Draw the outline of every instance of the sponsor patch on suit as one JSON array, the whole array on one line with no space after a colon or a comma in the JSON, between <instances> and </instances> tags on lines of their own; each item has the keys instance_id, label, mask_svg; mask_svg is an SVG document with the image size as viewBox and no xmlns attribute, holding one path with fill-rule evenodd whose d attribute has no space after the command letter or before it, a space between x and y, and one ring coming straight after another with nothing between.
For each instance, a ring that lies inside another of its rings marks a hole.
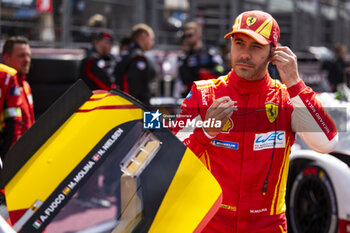
<instances>
[{"instance_id":1,"label":"sponsor patch on suit","mask_svg":"<svg viewBox=\"0 0 350 233\"><path fill-rule=\"evenodd\" d=\"M275 143L275 148L285 148L286 142L286 132L284 131L274 131L270 132L258 134L255 134L254 145L254 151L260 150L273 148L274 146L274 141Z\"/></svg>"}]
</instances>

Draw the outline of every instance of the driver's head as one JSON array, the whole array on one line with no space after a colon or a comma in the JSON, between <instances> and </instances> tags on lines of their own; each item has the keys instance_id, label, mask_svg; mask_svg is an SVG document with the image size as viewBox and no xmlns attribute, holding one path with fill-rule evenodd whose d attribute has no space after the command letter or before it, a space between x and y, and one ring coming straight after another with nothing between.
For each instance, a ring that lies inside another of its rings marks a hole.
<instances>
[{"instance_id":1,"label":"driver's head","mask_svg":"<svg viewBox=\"0 0 350 233\"><path fill-rule=\"evenodd\" d=\"M248 11L239 15L236 19L232 27L232 31L226 34L225 38L231 38L231 65L236 74L240 77L244 79L253 81L262 79L267 74L267 67L274 47L276 47L280 36L279 26L273 17L269 14L262 11Z\"/></svg>"}]
</instances>

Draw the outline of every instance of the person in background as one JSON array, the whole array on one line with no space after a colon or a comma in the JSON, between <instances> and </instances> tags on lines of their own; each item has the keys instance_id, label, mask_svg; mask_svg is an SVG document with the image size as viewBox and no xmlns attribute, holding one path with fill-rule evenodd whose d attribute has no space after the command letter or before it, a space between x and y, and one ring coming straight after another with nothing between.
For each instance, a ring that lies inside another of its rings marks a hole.
<instances>
[{"instance_id":1,"label":"person in background","mask_svg":"<svg viewBox=\"0 0 350 233\"><path fill-rule=\"evenodd\" d=\"M184 100L181 110L173 131L180 140L190 149L194 152L218 181L223 191L223 198L220 208L202 232L207 233L245 232L256 233L266 232L270 233L287 232L285 197L288 172L288 165L290 150L297 134L314 150L320 153L329 153L337 147L338 135L336 127L332 119L316 98L316 94L299 78L296 55L287 47L277 45L280 35L279 27L275 19L268 13L261 11L248 11L240 14L233 23L232 30L223 37L231 41L231 60L232 70L227 75L216 79L196 81L193 85L191 91ZM278 80L271 78L268 72L268 66L270 62L277 66L283 84ZM190 121L201 121L201 127L188 127L181 123Z\"/></svg>"},{"instance_id":2,"label":"person in background","mask_svg":"<svg viewBox=\"0 0 350 233\"><path fill-rule=\"evenodd\" d=\"M33 103L33 99L31 89L29 84L26 80L26 76L29 72L31 63L31 51L29 43L27 38L18 36L19 37L11 37L6 40L3 47L3 58L5 65L10 67L17 71L16 75L18 83L19 89L17 94L19 94L20 107L21 111L21 126L20 133L21 135L26 131L34 124L35 120Z\"/></svg>"},{"instance_id":3,"label":"person in background","mask_svg":"<svg viewBox=\"0 0 350 233\"><path fill-rule=\"evenodd\" d=\"M151 96L149 84L151 80L155 77L155 68L146 56L144 52L151 50L154 44L154 38L155 36L152 28L145 24L136 24L132 29L130 37L132 41L129 46L129 48L122 56L121 61L117 65L115 71L116 82L118 87L123 91L131 95L136 98L142 102L146 105L149 105L149 100Z\"/></svg>"},{"instance_id":4,"label":"person in background","mask_svg":"<svg viewBox=\"0 0 350 233\"><path fill-rule=\"evenodd\" d=\"M347 73L347 69L349 65L345 60L347 52L347 48L346 46L341 44L337 44L335 47L335 60L329 63L328 66L328 79L330 86L330 91L332 92L336 92L337 90L337 86L342 83L346 83L348 82Z\"/></svg>"},{"instance_id":5,"label":"person in background","mask_svg":"<svg viewBox=\"0 0 350 233\"><path fill-rule=\"evenodd\" d=\"M79 77L84 80L91 90L95 90L100 89L105 90L109 90L116 87L114 83L115 83L115 79L113 75L116 62L116 58L111 54L111 50L113 45L113 39L112 35L106 32L99 32L95 37L92 43L92 47L88 50L85 57L82 61L80 65L79 72Z\"/></svg>"},{"instance_id":6,"label":"person in background","mask_svg":"<svg viewBox=\"0 0 350 233\"><path fill-rule=\"evenodd\" d=\"M184 25L183 34L183 45L184 54L179 57L178 66L179 64L179 75L182 82L186 88L185 93L188 93L194 81L201 80L216 78L221 75L222 75L225 70L223 60L219 54L215 54L208 50L208 48L203 45L202 38L202 28L198 23L194 22L189 22Z\"/></svg>"},{"instance_id":7,"label":"person in background","mask_svg":"<svg viewBox=\"0 0 350 233\"><path fill-rule=\"evenodd\" d=\"M16 75L17 71L14 69L3 64L0 64L0 122L0 161L4 159L6 154L12 145L18 140L22 133L21 127L22 119L22 115L20 105L20 88L18 84Z\"/></svg>"}]
</instances>

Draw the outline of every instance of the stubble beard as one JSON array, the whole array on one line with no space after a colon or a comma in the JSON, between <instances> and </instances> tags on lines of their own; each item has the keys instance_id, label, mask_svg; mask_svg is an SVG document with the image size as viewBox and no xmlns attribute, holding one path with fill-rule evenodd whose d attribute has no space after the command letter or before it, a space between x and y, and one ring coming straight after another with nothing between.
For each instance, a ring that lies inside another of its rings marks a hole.
<instances>
[{"instance_id":1,"label":"stubble beard","mask_svg":"<svg viewBox=\"0 0 350 233\"><path fill-rule=\"evenodd\" d=\"M258 66L256 64L250 63L252 66L251 68L244 70L238 69L234 69L237 76L247 80L250 81L259 80L263 79L267 72L267 67L269 58L267 58L263 63ZM238 62L237 60L236 62Z\"/></svg>"}]
</instances>

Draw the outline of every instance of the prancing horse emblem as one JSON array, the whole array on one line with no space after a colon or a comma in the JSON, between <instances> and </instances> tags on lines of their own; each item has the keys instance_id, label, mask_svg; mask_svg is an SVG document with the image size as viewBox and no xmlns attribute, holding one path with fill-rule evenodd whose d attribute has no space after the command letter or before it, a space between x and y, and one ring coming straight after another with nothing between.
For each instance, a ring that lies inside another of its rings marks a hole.
<instances>
[{"instance_id":1,"label":"prancing horse emblem","mask_svg":"<svg viewBox=\"0 0 350 233\"><path fill-rule=\"evenodd\" d=\"M257 18L253 16L251 16L247 18L246 22L247 26L251 26L252 25L256 22Z\"/></svg>"},{"instance_id":2,"label":"prancing horse emblem","mask_svg":"<svg viewBox=\"0 0 350 233\"><path fill-rule=\"evenodd\" d=\"M268 119L270 123L272 123L276 120L278 113L278 104L273 102L266 102L265 105L266 114Z\"/></svg>"}]
</instances>

